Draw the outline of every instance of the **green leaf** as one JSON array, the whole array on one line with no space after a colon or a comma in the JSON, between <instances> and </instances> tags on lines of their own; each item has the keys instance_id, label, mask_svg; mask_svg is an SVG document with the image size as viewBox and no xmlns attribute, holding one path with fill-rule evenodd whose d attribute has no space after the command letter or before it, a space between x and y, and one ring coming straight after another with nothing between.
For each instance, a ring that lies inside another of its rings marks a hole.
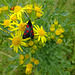
<instances>
[{"instance_id":1,"label":"green leaf","mask_svg":"<svg viewBox=\"0 0 75 75\"><path fill-rule=\"evenodd\" d=\"M10 65L2 72L5 74L6 74L12 71L19 66L14 65Z\"/></svg>"},{"instance_id":2,"label":"green leaf","mask_svg":"<svg viewBox=\"0 0 75 75\"><path fill-rule=\"evenodd\" d=\"M61 12L60 15L64 16L68 16L70 14L67 12Z\"/></svg>"}]
</instances>

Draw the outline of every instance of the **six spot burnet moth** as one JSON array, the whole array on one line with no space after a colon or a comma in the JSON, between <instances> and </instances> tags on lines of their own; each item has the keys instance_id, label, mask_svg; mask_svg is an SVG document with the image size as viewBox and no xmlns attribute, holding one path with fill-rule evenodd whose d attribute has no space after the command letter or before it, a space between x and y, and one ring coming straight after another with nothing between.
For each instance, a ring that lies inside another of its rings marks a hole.
<instances>
[{"instance_id":1,"label":"six spot burnet moth","mask_svg":"<svg viewBox=\"0 0 75 75\"><path fill-rule=\"evenodd\" d=\"M34 34L32 25L31 21L26 13L24 12L28 18L29 20L27 24L26 28L23 35L23 39L30 37L31 37L32 40L34 38Z\"/></svg>"}]
</instances>

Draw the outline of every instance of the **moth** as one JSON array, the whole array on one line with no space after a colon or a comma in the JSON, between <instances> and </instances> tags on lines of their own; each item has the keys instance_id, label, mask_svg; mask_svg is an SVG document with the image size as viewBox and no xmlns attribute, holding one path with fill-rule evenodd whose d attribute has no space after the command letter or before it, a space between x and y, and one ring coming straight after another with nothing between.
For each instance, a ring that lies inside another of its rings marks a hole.
<instances>
[{"instance_id":1,"label":"moth","mask_svg":"<svg viewBox=\"0 0 75 75\"><path fill-rule=\"evenodd\" d=\"M32 24L30 19L27 24L26 28L23 35L23 39L30 37L31 37L32 40L34 38L34 34Z\"/></svg>"}]
</instances>

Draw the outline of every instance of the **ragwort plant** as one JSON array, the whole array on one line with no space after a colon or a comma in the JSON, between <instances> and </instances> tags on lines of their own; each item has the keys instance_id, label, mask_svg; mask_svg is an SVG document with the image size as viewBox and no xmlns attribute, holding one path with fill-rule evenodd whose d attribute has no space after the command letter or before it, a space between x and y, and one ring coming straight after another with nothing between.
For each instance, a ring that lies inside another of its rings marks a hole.
<instances>
[{"instance_id":1,"label":"ragwort plant","mask_svg":"<svg viewBox=\"0 0 75 75\"><path fill-rule=\"evenodd\" d=\"M37 22L42 21L42 19L39 19L35 20L33 19L39 18L43 15L44 15L43 9L42 6L37 6L39 5L34 4L34 7L31 3L30 5L27 5L23 7L19 6L18 5L13 8L15 9L8 11L10 12L7 17L7 19L3 20L3 23L0 23L2 25L0 29L2 32L5 27L6 31L5 32L9 35L8 39L11 41L10 46L10 50L11 48L16 52L16 56L9 60L14 60L16 61L15 66L14 64L11 68L11 66L7 66L9 67L5 70L5 74L6 73L10 71L14 69L12 68L21 68L23 69L25 74L30 75L28 74L37 75L63 75L61 74L66 75L70 75L70 71L72 67L71 62L68 60L67 59L68 56L66 55L70 50L69 51L67 50L68 48L65 49L65 47L63 43L65 43L65 37L66 33L65 35L66 30L64 25L62 25L60 21L58 21L55 19L54 18L54 14L52 14L50 19L52 20L53 19L53 21L50 22L52 23L49 23L49 26L46 30L43 26L43 22L38 24L37 26ZM22 38L28 22L28 20L24 13L24 11L27 15L28 14L33 26L34 38L35 39L32 39L29 37L25 39ZM9 73L12 74L14 73ZM54 13L56 13L55 11ZM34 13L34 17L33 15Z\"/></svg>"}]
</instances>

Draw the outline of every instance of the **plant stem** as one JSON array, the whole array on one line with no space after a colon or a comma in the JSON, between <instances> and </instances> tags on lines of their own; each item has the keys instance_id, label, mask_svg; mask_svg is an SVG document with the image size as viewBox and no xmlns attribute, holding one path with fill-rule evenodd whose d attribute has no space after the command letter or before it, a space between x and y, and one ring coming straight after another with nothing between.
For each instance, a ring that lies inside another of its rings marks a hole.
<instances>
[{"instance_id":1,"label":"plant stem","mask_svg":"<svg viewBox=\"0 0 75 75\"><path fill-rule=\"evenodd\" d=\"M14 58L13 57L5 53L0 51L0 53L10 58Z\"/></svg>"}]
</instances>

